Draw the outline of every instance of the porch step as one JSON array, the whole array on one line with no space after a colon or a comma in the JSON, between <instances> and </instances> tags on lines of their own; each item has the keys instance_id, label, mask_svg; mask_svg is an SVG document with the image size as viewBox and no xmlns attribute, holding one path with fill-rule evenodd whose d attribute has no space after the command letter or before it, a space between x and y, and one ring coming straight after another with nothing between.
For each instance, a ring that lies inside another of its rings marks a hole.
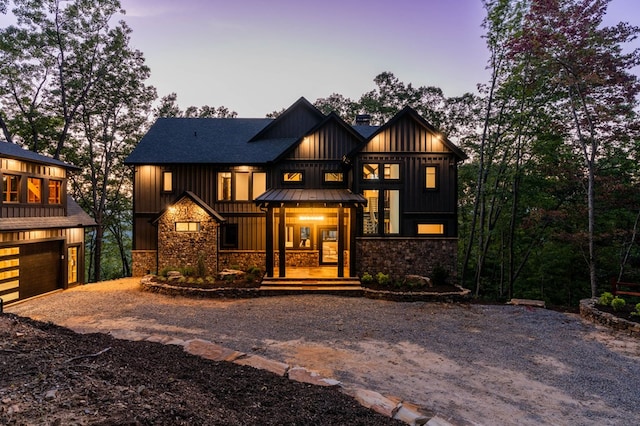
<instances>
[{"instance_id":1,"label":"porch step","mask_svg":"<svg viewBox=\"0 0 640 426\"><path fill-rule=\"evenodd\" d=\"M289 294L312 293L335 294L361 296L364 291L358 278L291 278L265 277L263 280L259 289L263 294Z\"/></svg>"}]
</instances>

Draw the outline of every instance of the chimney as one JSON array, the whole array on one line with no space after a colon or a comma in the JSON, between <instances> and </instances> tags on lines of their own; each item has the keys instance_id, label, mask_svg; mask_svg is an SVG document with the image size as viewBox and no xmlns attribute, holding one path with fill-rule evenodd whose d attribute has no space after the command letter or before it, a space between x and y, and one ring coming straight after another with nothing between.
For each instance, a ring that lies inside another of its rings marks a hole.
<instances>
[{"instance_id":1,"label":"chimney","mask_svg":"<svg viewBox=\"0 0 640 426\"><path fill-rule=\"evenodd\" d=\"M366 126L370 125L371 118L371 114L357 114L356 117L355 121L355 125L360 126Z\"/></svg>"}]
</instances>

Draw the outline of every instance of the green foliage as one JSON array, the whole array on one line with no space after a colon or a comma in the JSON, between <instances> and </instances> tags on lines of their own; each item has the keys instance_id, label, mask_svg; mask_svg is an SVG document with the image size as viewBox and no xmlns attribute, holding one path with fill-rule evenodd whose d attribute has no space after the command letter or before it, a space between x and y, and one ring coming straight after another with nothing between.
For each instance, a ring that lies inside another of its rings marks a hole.
<instances>
[{"instance_id":1,"label":"green foliage","mask_svg":"<svg viewBox=\"0 0 640 426\"><path fill-rule=\"evenodd\" d=\"M201 250L198 254L197 267L197 276L202 277L206 276L206 269L205 254Z\"/></svg>"},{"instance_id":2,"label":"green foliage","mask_svg":"<svg viewBox=\"0 0 640 426\"><path fill-rule=\"evenodd\" d=\"M625 300L622 298L616 296L611 302L611 307L612 307L614 311L618 311L622 309L626 304Z\"/></svg>"},{"instance_id":3,"label":"green foliage","mask_svg":"<svg viewBox=\"0 0 640 426\"><path fill-rule=\"evenodd\" d=\"M444 285L448 283L449 272L441 265L436 265L433 269L431 278L432 280L433 285Z\"/></svg>"},{"instance_id":4,"label":"green foliage","mask_svg":"<svg viewBox=\"0 0 640 426\"><path fill-rule=\"evenodd\" d=\"M369 284L373 283L374 279L372 275L368 272L364 272L364 273L360 279L362 283L366 285Z\"/></svg>"},{"instance_id":5,"label":"green foliage","mask_svg":"<svg viewBox=\"0 0 640 426\"><path fill-rule=\"evenodd\" d=\"M382 286L386 286L390 284L391 282L391 280L389 274L385 274L381 272L378 272L376 275L376 281Z\"/></svg>"},{"instance_id":6,"label":"green foliage","mask_svg":"<svg viewBox=\"0 0 640 426\"><path fill-rule=\"evenodd\" d=\"M637 303L635 306L635 310L632 312L631 313L632 316L640 316L640 303Z\"/></svg>"},{"instance_id":7,"label":"green foliage","mask_svg":"<svg viewBox=\"0 0 640 426\"><path fill-rule=\"evenodd\" d=\"M258 267L254 265L255 266L251 266L246 270L247 274L250 274L255 276L259 276L263 273L262 272L261 268Z\"/></svg>"},{"instance_id":8,"label":"green foliage","mask_svg":"<svg viewBox=\"0 0 640 426\"><path fill-rule=\"evenodd\" d=\"M599 298L597 303L603 306L611 306L611 304L614 299L614 297L612 293L608 292L603 292Z\"/></svg>"}]
</instances>

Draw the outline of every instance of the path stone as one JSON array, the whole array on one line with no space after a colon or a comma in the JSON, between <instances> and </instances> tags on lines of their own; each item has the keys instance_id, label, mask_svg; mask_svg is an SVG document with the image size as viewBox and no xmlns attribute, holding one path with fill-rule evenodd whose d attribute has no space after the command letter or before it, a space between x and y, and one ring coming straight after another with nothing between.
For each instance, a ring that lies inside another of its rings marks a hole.
<instances>
[{"instance_id":1,"label":"path stone","mask_svg":"<svg viewBox=\"0 0 640 426\"><path fill-rule=\"evenodd\" d=\"M398 407L397 403L377 392L365 389L356 389L352 396L362 405L388 417L393 417Z\"/></svg>"},{"instance_id":2,"label":"path stone","mask_svg":"<svg viewBox=\"0 0 640 426\"><path fill-rule=\"evenodd\" d=\"M285 376L289 368L288 364L268 359L258 355L248 355L235 359L233 362L236 364L250 366L259 369L269 371L277 375L281 376Z\"/></svg>"},{"instance_id":3,"label":"path stone","mask_svg":"<svg viewBox=\"0 0 640 426\"><path fill-rule=\"evenodd\" d=\"M411 425L424 425L429 421L429 417L428 417L421 413L420 407L414 404L404 402L400 404L400 405L393 417L393 418L404 422Z\"/></svg>"},{"instance_id":4,"label":"path stone","mask_svg":"<svg viewBox=\"0 0 640 426\"><path fill-rule=\"evenodd\" d=\"M233 361L245 355L244 353L236 351L217 345L205 340L199 339L194 339L185 342L184 350L190 354L200 356L204 358L216 361Z\"/></svg>"},{"instance_id":5,"label":"path stone","mask_svg":"<svg viewBox=\"0 0 640 426\"><path fill-rule=\"evenodd\" d=\"M318 373L307 369L302 367L297 366L292 368L288 371L288 375L289 379L304 383L307 383L320 386L338 386L341 382L334 379L326 378L322 376Z\"/></svg>"}]
</instances>

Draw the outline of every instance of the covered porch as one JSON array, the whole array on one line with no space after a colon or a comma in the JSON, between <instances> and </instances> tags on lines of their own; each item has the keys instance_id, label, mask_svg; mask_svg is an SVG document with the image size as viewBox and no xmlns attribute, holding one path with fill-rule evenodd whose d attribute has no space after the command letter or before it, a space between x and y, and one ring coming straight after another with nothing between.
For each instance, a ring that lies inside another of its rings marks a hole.
<instances>
[{"instance_id":1,"label":"covered porch","mask_svg":"<svg viewBox=\"0 0 640 426\"><path fill-rule=\"evenodd\" d=\"M316 275L320 278L336 278L349 277L355 266L356 215L358 206L366 204L365 198L346 189L272 189L259 196L256 201L266 212L266 277L308 277Z\"/></svg>"}]
</instances>

